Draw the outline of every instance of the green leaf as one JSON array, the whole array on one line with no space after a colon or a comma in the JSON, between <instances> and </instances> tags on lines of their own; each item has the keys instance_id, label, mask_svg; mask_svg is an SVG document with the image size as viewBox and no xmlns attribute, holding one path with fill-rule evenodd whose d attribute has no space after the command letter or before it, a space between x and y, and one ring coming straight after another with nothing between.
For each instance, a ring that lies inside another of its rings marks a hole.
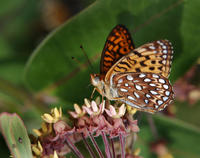
<instances>
[{"instance_id":1,"label":"green leaf","mask_svg":"<svg viewBox=\"0 0 200 158\"><path fill-rule=\"evenodd\" d=\"M28 87L34 91L44 91L48 93L52 93L61 99L73 103L75 102L82 103L84 97L90 97L92 89L87 86L90 84L90 69L87 65L87 60L79 46L82 45L90 58L95 69L94 73L98 73L100 56L107 36L113 27L117 24L125 24L130 31L137 47L145 43L160 39L169 39L173 44L175 51L175 59L172 68L171 79L174 81L186 71L194 62L200 54L199 51L200 47L199 42L200 37L196 34L200 29L198 26L199 20L198 13L200 5L200 1L196 1L170 0L166 1L158 0L157 1L151 0L124 0L123 3L119 0L99 0L94 3L77 15L72 18L63 25L50 34L37 48L34 52L27 64L25 74L25 80ZM73 56L76 60L71 60Z\"/></svg>"},{"instance_id":2,"label":"green leaf","mask_svg":"<svg viewBox=\"0 0 200 158\"><path fill-rule=\"evenodd\" d=\"M7 13L19 8L21 4L22 4L26 1L22 0L11 0L13 1L2 0L1 3L0 16L1 18L3 14L4 15Z\"/></svg>"},{"instance_id":3,"label":"green leaf","mask_svg":"<svg viewBox=\"0 0 200 158\"><path fill-rule=\"evenodd\" d=\"M27 132L22 120L20 118L17 114L11 114L7 113L3 112L5 113L1 113L0 118L0 128L1 132L3 135L11 152L13 157L18 158L32 158L32 154L30 142Z\"/></svg>"},{"instance_id":4,"label":"green leaf","mask_svg":"<svg viewBox=\"0 0 200 158\"><path fill-rule=\"evenodd\" d=\"M198 127L200 127L200 123L199 121L200 117L199 113L200 109L200 101L199 101L194 104L190 104L186 102L180 102L176 101L174 105L176 109L176 117L186 122L197 126Z\"/></svg>"},{"instance_id":5,"label":"green leaf","mask_svg":"<svg viewBox=\"0 0 200 158\"><path fill-rule=\"evenodd\" d=\"M166 141L166 145L173 157L177 158L181 157L182 158L198 158L200 153L199 146L197 145L200 140L200 129L196 127L177 119L158 115L154 115L155 124L158 131L159 138L160 138ZM141 149L141 153L140 155L144 157L153 158L155 157L150 149L150 143L151 143L156 141L149 126L145 120L142 120L142 125L140 125L140 130L138 139L136 142L136 147L142 148Z\"/></svg>"}]
</instances>

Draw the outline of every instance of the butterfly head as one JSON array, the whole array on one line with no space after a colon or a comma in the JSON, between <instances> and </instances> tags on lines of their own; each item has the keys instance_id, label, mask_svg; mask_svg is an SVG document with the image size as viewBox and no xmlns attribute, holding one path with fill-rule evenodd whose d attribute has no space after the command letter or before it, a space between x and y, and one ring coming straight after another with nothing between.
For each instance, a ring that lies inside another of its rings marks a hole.
<instances>
[{"instance_id":1,"label":"butterfly head","mask_svg":"<svg viewBox=\"0 0 200 158\"><path fill-rule=\"evenodd\" d=\"M90 74L91 80L92 85L96 87L98 92L101 94L103 94L102 90L104 89L104 81L101 79L100 74Z\"/></svg>"}]
</instances>

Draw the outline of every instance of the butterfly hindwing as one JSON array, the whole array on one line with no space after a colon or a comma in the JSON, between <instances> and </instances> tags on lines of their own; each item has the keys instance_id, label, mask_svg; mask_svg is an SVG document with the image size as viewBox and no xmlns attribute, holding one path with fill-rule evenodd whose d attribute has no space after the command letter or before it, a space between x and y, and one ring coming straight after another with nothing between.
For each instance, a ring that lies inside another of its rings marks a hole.
<instances>
[{"instance_id":1,"label":"butterfly hindwing","mask_svg":"<svg viewBox=\"0 0 200 158\"><path fill-rule=\"evenodd\" d=\"M100 74L105 76L105 75L110 68L122 57L127 54L132 50L134 49L134 45L130 34L126 27L122 25L117 25L111 32L108 37L107 39L102 53L100 65Z\"/></svg>"},{"instance_id":2,"label":"butterfly hindwing","mask_svg":"<svg viewBox=\"0 0 200 158\"><path fill-rule=\"evenodd\" d=\"M111 68L107 74L109 74L105 77L109 78L111 73L130 72L149 72L153 73L160 74L165 77L169 76L172 61L173 53L173 48L168 40L158 40L160 41L155 41L151 43L146 44L134 50L127 55L122 58Z\"/></svg>"},{"instance_id":3,"label":"butterfly hindwing","mask_svg":"<svg viewBox=\"0 0 200 158\"><path fill-rule=\"evenodd\" d=\"M174 95L173 90L172 92L172 87L169 82L169 80L161 75L152 73L120 73L113 76L113 83L116 87L117 93L118 93L118 97L122 99L119 100L127 104L142 111L153 112L151 113L158 111L163 110L166 106L172 102Z\"/></svg>"}]
</instances>

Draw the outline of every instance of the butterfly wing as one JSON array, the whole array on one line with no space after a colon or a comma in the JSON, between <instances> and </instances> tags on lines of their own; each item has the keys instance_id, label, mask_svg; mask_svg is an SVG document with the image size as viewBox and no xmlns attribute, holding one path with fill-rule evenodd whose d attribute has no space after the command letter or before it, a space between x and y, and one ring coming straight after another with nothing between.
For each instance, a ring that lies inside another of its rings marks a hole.
<instances>
[{"instance_id":1,"label":"butterfly wing","mask_svg":"<svg viewBox=\"0 0 200 158\"><path fill-rule=\"evenodd\" d=\"M165 77L168 78L170 71L173 55L173 48L168 40L158 40L160 41L155 41L151 43L146 44L134 50L127 55L122 58L116 63L113 66L106 75L106 80L109 80L111 75L114 73L127 72L144 72L149 73L149 72L153 73L160 74Z\"/></svg>"},{"instance_id":2,"label":"butterfly wing","mask_svg":"<svg viewBox=\"0 0 200 158\"><path fill-rule=\"evenodd\" d=\"M134 49L134 45L130 34L126 27L122 25L117 25L111 32L108 37L107 39L102 53L100 65L100 74L104 76L105 76L108 70L122 57L127 54L132 50Z\"/></svg>"},{"instance_id":3,"label":"butterfly wing","mask_svg":"<svg viewBox=\"0 0 200 158\"><path fill-rule=\"evenodd\" d=\"M170 85L169 80L161 75L152 73L121 73L114 75L112 78L112 82L115 86L116 90L121 101L139 110L153 113L159 111L163 110L165 107L173 101L174 94L172 90L172 86Z\"/></svg>"}]
</instances>

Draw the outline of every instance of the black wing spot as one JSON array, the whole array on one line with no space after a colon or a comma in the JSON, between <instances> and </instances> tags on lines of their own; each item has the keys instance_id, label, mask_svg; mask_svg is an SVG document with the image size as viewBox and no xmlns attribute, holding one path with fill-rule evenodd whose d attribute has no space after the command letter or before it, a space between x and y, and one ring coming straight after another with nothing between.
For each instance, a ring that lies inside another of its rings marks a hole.
<instances>
[{"instance_id":1,"label":"black wing spot","mask_svg":"<svg viewBox=\"0 0 200 158\"><path fill-rule=\"evenodd\" d=\"M141 57L142 56L139 52L135 51L134 50L135 55L138 55L136 56Z\"/></svg>"},{"instance_id":2,"label":"black wing spot","mask_svg":"<svg viewBox=\"0 0 200 158\"><path fill-rule=\"evenodd\" d=\"M136 68L136 70L135 68L136 72L141 72L140 68Z\"/></svg>"},{"instance_id":3,"label":"black wing spot","mask_svg":"<svg viewBox=\"0 0 200 158\"><path fill-rule=\"evenodd\" d=\"M145 56L146 60L149 60L151 58L149 56Z\"/></svg>"},{"instance_id":4,"label":"black wing spot","mask_svg":"<svg viewBox=\"0 0 200 158\"><path fill-rule=\"evenodd\" d=\"M122 64L123 66L123 64L128 66L130 68L132 67L126 62L120 62L120 64Z\"/></svg>"},{"instance_id":5,"label":"black wing spot","mask_svg":"<svg viewBox=\"0 0 200 158\"><path fill-rule=\"evenodd\" d=\"M154 67L150 67L149 70L154 70L156 68Z\"/></svg>"},{"instance_id":6,"label":"black wing spot","mask_svg":"<svg viewBox=\"0 0 200 158\"><path fill-rule=\"evenodd\" d=\"M147 66L144 62L146 61L142 61L140 62L141 66Z\"/></svg>"},{"instance_id":7,"label":"black wing spot","mask_svg":"<svg viewBox=\"0 0 200 158\"><path fill-rule=\"evenodd\" d=\"M162 71L162 66L161 66L159 67L157 68Z\"/></svg>"}]
</instances>

